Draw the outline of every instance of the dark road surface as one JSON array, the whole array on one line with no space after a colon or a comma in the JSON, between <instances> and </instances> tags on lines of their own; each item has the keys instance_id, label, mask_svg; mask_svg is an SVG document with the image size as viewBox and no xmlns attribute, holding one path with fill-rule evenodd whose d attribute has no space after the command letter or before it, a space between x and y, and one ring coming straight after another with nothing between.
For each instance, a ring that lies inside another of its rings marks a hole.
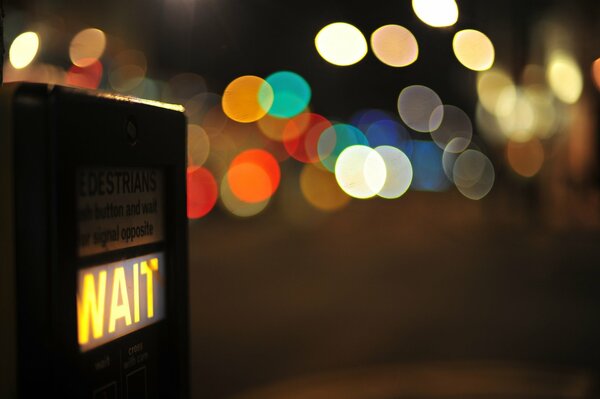
<instances>
[{"instance_id":1,"label":"dark road surface","mask_svg":"<svg viewBox=\"0 0 600 399\"><path fill-rule=\"evenodd\" d=\"M411 366L439 362L499 362L549 370L560 375L581 371L586 376L578 392L589 393L593 388L600 358L600 231L549 227L537 219L521 205L498 195L480 202L469 201L456 193L436 194L412 192L398 201L354 201L345 209L307 224L311 213L303 214L304 227L284 219L281 206L276 200L265 214L246 221L218 214L190 224L191 374L193 398L228 398L286 380L341 371L399 365L414 371ZM332 397L311 394L299 397Z\"/></svg>"}]
</instances>

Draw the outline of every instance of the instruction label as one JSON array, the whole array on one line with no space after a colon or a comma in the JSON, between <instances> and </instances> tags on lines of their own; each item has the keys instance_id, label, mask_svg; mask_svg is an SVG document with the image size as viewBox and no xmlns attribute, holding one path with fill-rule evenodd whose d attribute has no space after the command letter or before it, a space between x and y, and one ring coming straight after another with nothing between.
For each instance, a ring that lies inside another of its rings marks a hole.
<instances>
[{"instance_id":1,"label":"instruction label","mask_svg":"<svg viewBox=\"0 0 600 399\"><path fill-rule=\"evenodd\" d=\"M155 168L86 168L77 170L78 238L78 256L85 256L162 241L164 237L164 176L162 170Z\"/></svg>"}]
</instances>

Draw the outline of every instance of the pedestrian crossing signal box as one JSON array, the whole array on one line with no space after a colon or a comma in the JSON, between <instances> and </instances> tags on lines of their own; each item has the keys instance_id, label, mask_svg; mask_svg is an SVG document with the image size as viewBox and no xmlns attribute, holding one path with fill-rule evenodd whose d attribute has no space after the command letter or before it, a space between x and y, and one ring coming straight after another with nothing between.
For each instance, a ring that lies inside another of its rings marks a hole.
<instances>
[{"instance_id":1,"label":"pedestrian crossing signal box","mask_svg":"<svg viewBox=\"0 0 600 399\"><path fill-rule=\"evenodd\" d=\"M180 106L159 103L56 86L23 83L5 85L0 92L0 272L0 398L184 398L188 396L187 279L187 233L185 179L186 157L186 121Z\"/></svg>"}]
</instances>

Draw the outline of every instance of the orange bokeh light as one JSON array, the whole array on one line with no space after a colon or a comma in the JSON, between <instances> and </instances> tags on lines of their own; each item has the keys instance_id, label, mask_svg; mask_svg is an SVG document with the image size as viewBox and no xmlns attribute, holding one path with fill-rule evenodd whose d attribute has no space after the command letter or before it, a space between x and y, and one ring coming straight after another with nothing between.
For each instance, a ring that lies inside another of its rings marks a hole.
<instances>
[{"instance_id":1,"label":"orange bokeh light","mask_svg":"<svg viewBox=\"0 0 600 399\"><path fill-rule=\"evenodd\" d=\"M280 167L275 157L265 150L257 149L252 149L243 152L234 158L227 173L228 184L233 194L241 200L250 203L255 203L263 201L271 197L278 188L280 180Z\"/></svg>"},{"instance_id":2,"label":"orange bokeh light","mask_svg":"<svg viewBox=\"0 0 600 399\"><path fill-rule=\"evenodd\" d=\"M593 62L592 67L592 74L593 80L597 88L600 90L600 57Z\"/></svg>"},{"instance_id":3,"label":"orange bokeh light","mask_svg":"<svg viewBox=\"0 0 600 399\"><path fill-rule=\"evenodd\" d=\"M510 165L516 173L524 177L533 177L540 171L543 165L545 156L543 146L540 140L534 137L532 140L522 143L511 141L507 142L506 155Z\"/></svg>"},{"instance_id":4,"label":"orange bokeh light","mask_svg":"<svg viewBox=\"0 0 600 399\"><path fill-rule=\"evenodd\" d=\"M271 86L263 79L256 76L249 75L242 76L232 81L225 90L222 99L222 107L225 114L233 120L243 123L255 122L266 115L273 101L273 92Z\"/></svg>"}]
</instances>

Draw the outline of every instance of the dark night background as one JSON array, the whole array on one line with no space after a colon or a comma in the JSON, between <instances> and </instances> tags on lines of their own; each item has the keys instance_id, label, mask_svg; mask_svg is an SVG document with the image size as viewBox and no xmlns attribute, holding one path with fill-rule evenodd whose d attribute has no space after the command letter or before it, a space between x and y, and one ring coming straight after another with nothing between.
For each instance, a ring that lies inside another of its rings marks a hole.
<instances>
[{"instance_id":1,"label":"dark night background","mask_svg":"<svg viewBox=\"0 0 600 399\"><path fill-rule=\"evenodd\" d=\"M582 178L549 173L533 181L513 179L502 162L502 153L478 137L497 167L497 184L483 201L469 201L455 191L440 193L411 192L397 201L354 201L339 213L321 214L298 201L299 191L284 180L298 175L292 164L283 172L282 188L263 215L242 220L217 209L207 217L190 223L191 378L193 398L268 398L404 398L402 390L377 394L376 384L367 379L352 395L314 390L304 396L288 393L312 386L360 383L361 370L389 370L398 377L416 370L443 369L442 375L451 379L455 370L483 370L500 365L510 370L544 370L543 376L498 374L505 387L520 379L556 392L538 397L593 397L599 395L600 327L600 205L596 169L587 169ZM409 84L424 84L436 90L445 103L458 105L472 115L476 109L475 73L462 67L451 52L454 32L467 27L484 30L496 47L496 62L516 77L527 63L541 58L535 28L547 15L559 16L576 38L573 49L584 70L600 55L600 3L596 1L459 1L460 16L456 26L440 29L429 28L416 18L409 1L132 0L99 2L54 0L4 2L8 21L16 12L25 26L27 20L49 20L69 34L57 35L55 45L65 47L73 33L94 25L146 52L149 75L165 79L178 72L193 72L204 76L209 90L219 94L234 77L248 74L264 76L279 70L292 70L303 76L313 88L312 109L334 119L347 119L359 109L378 108L394 112L399 91ZM370 51L364 60L348 69L327 64L314 49L314 37L320 28L333 21L348 21L366 33L391 22L410 28L421 44L418 62L401 69L385 68ZM427 397L436 385L436 380L422 383L412 397ZM251 391L287 380L297 380L278 391ZM597 114L597 96L586 73L586 91ZM466 397L458 378L446 397ZM68 61L67 52L48 54L57 63ZM485 397L534 397L506 390L503 395Z\"/></svg>"}]
</instances>

